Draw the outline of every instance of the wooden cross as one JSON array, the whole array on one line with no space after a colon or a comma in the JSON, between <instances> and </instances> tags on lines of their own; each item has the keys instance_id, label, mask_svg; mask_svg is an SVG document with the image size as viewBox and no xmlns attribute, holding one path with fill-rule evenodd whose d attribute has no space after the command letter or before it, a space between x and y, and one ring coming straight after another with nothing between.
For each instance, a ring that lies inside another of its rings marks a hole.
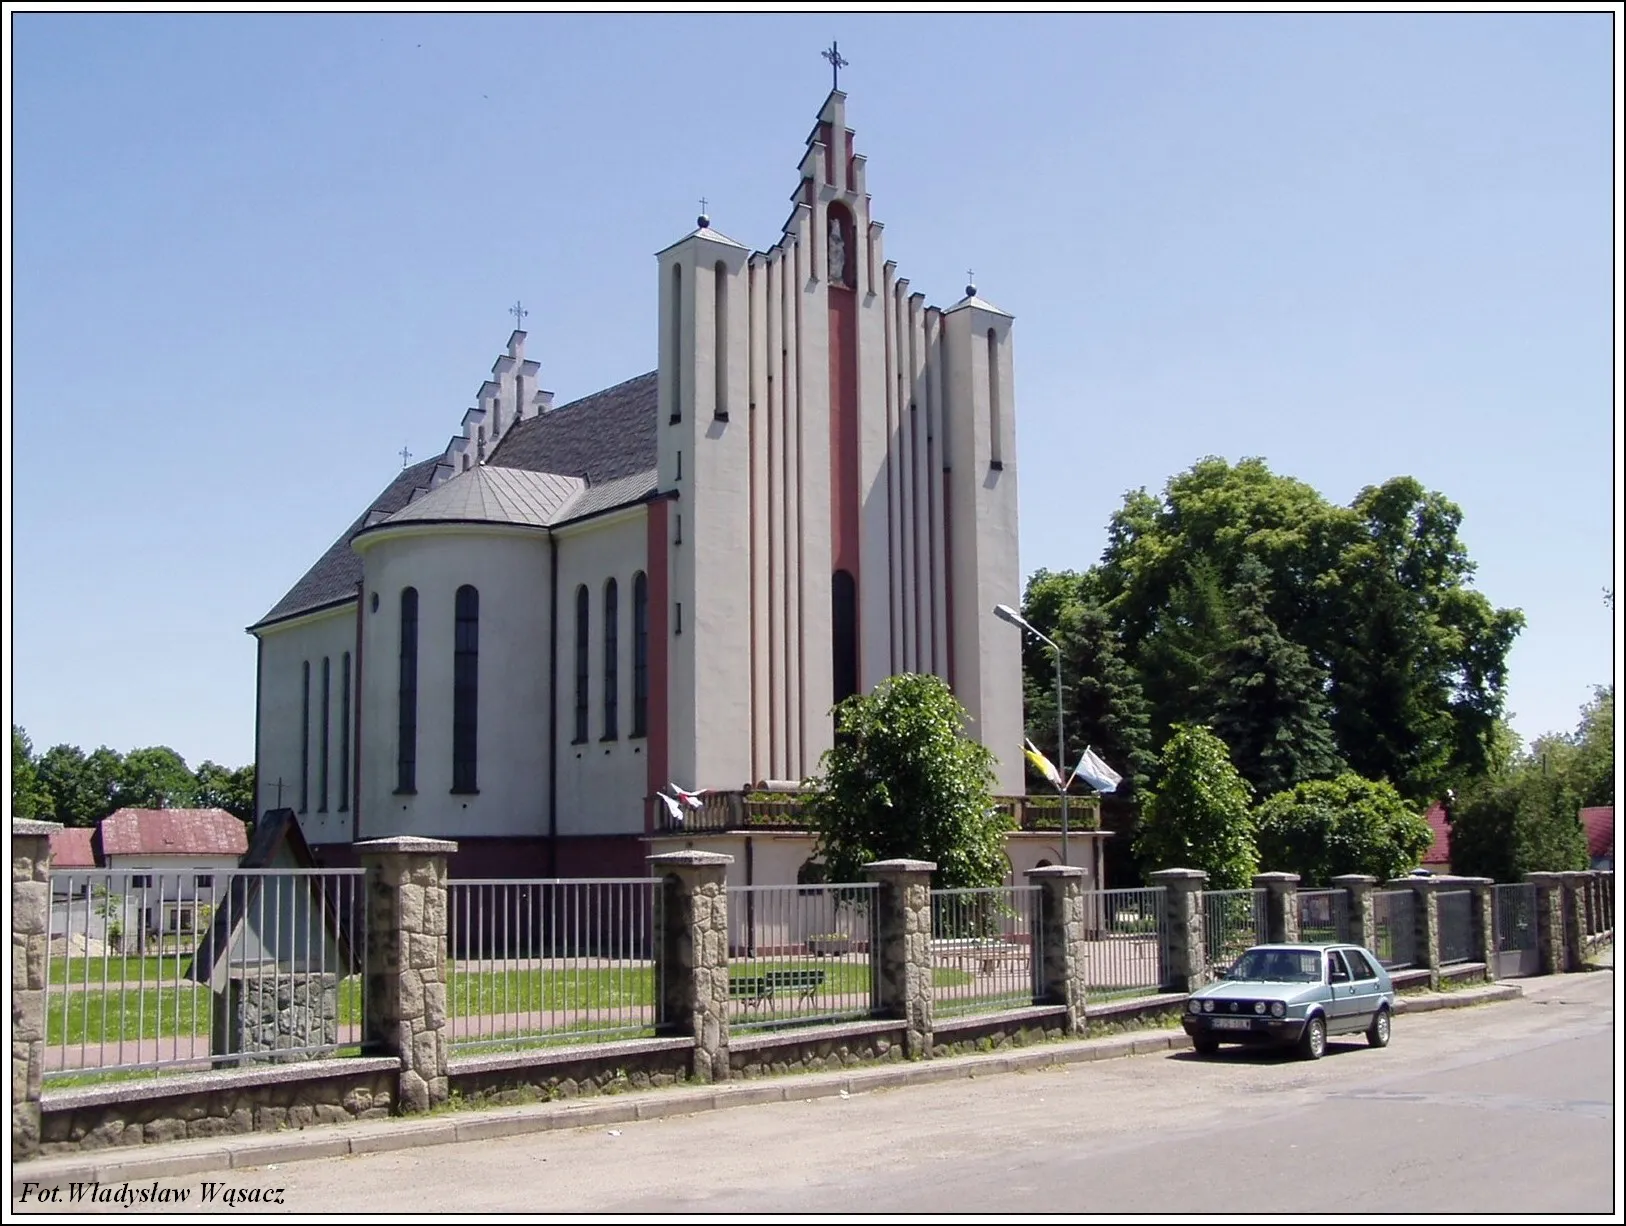
<instances>
[{"instance_id":1,"label":"wooden cross","mask_svg":"<svg viewBox=\"0 0 1626 1226\"><path fill-rule=\"evenodd\" d=\"M528 316L528 310L524 309L520 301L516 299L516 303L512 307L508 308L508 312L516 317L516 329L523 329L523 321L524 317Z\"/></svg>"},{"instance_id":2,"label":"wooden cross","mask_svg":"<svg viewBox=\"0 0 1626 1226\"><path fill-rule=\"evenodd\" d=\"M833 41L831 47L821 52L821 57L827 59L832 67L832 90L839 90L839 71L841 67L849 66L849 62L840 56L837 42Z\"/></svg>"}]
</instances>

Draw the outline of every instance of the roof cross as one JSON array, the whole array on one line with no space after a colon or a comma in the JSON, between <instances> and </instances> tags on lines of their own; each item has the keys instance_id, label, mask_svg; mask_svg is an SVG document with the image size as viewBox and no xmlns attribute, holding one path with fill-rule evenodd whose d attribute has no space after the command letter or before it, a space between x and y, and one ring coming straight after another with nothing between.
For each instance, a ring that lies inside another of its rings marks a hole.
<instances>
[{"instance_id":1,"label":"roof cross","mask_svg":"<svg viewBox=\"0 0 1626 1226\"><path fill-rule=\"evenodd\" d=\"M520 301L516 300L515 304L508 309L508 313L514 315L516 322L516 329L523 330L523 319L530 313L522 305Z\"/></svg>"},{"instance_id":2,"label":"roof cross","mask_svg":"<svg viewBox=\"0 0 1626 1226\"><path fill-rule=\"evenodd\" d=\"M840 55L837 42L833 41L831 47L821 52L821 57L830 62L832 69L832 90L839 90L839 71L841 67L849 66L849 62Z\"/></svg>"},{"instance_id":3,"label":"roof cross","mask_svg":"<svg viewBox=\"0 0 1626 1226\"><path fill-rule=\"evenodd\" d=\"M407 466L412 454L404 444L399 454L401 455L403 471Z\"/></svg>"}]
</instances>

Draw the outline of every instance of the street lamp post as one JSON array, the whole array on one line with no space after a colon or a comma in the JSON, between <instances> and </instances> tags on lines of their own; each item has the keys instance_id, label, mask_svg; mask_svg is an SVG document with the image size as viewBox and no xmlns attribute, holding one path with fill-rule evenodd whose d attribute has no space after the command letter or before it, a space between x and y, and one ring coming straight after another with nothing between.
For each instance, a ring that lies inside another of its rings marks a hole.
<instances>
[{"instance_id":1,"label":"street lamp post","mask_svg":"<svg viewBox=\"0 0 1626 1226\"><path fill-rule=\"evenodd\" d=\"M1057 772L1065 770L1065 754L1062 667L1062 656L1058 645L1027 622L1017 611L1006 605L997 604L993 611L997 617L1026 631L1048 646L1054 654L1056 671L1057 733ZM1061 819L1062 839L1061 856L1064 864L1070 864L1069 847L1069 811L1067 781L1064 775L1061 791Z\"/></svg>"}]
</instances>

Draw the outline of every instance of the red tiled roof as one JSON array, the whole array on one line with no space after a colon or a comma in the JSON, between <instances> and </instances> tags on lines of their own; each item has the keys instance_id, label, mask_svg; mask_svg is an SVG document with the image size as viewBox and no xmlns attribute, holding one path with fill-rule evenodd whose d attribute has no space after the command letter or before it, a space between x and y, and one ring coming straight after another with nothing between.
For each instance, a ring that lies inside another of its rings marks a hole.
<instances>
[{"instance_id":1,"label":"red tiled roof","mask_svg":"<svg viewBox=\"0 0 1626 1226\"><path fill-rule=\"evenodd\" d=\"M1436 803L1430 806L1424 815L1433 832L1433 841L1423 857L1422 865L1449 864L1450 852L1450 827L1442 804Z\"/></svg>"},{"instance_id":2,"label":"red tiled roof","mask_svg":"<svg viewBox=\"0 0 1626 1226\"><path fill-rule=\"evenodd\" d=\"M94 827L69 827L49 836L52 867L68 869L91 868L97 867L93 845Z\"/></svg>"},{"instance_id":3,"label":"red tiled roof","mask_svg":"<svg viewBox=\"0 0 1626 1226\"><path fill-rule=\"evenodd\" d=\"M1583 807L1579 814L1587 838L1589 857L1593 859L1613 859L1614 833L1614 806Z\"/></svg>"},{"instance_id":4,"label":"red tiled roof","mask_svg":"<svg viewBox=\"0 0 1626 1226\"><path fill-rule=\"evenodd\" d=\"M222 809L172 809L162 810L125 808L115 812L100 823L103 856L124 855L178 855L241 856L247 849L247 832L243 822Z\"/></svg>"}]
</instances>

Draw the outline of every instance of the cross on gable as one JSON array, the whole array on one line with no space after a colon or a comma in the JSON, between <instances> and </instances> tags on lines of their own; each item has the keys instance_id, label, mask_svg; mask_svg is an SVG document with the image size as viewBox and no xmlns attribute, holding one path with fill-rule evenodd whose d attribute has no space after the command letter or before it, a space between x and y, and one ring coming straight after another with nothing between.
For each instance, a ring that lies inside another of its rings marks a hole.
<instances>
[{"instance_id":1,"label":"cross on gable","mask_svg":"<svg viewBox=\"0 0 1626 1226\"><path fill-rule=\"evenodd\" d=\"M830 62L832 69L832 90L839 89L839 71L841 67L849 66L849 62L840 55L837 42L833 41L830 47L821 53L821 57Z\"/></svg>"}]
</instances>

